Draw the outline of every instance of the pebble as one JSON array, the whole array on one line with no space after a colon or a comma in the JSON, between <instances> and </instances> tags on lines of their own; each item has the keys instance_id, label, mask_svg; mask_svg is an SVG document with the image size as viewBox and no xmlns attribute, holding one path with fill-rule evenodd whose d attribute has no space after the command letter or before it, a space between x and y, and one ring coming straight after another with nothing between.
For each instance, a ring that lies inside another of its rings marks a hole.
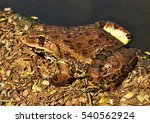
<instances>
[{"instance_id":1,"label":"pebble","mask_svg":"<svg viewBox=\"0 0 150 123\"><path fill-rule=\"evenodd\" d=\"M30 93L28 92L30 91L26 90L24 91L23 92L23 96L25 97Z\"/></svg>"},{"instance_id":2,"label":"pebble","mask_svg":"<svg viewBox=\"0 0 150 123\"><path fill-rule=\"evenodd\" d=\"M11 8L9 7L5 8L4 7L4 11L11 11Z\"/></svg>"},{"instance_id":3,"label":"pebble","mask_svg":"<svg viewBox=\"0 0 150 123\"><path fill-rule=\"evenodd\" d=\"M36 16L31 16L32 19L37 20L38 20L38 17Z\"/></svg>"},{"instance_id":4,"label":"pebble","mask_svg":"<svg viewBox=\"0 0 150 123\"><path fill-rule=\"evenodd\" d=\"M11 73L11 70L7 70L6 72L6 76L9 77Z\"/></svg>"},{"instance_id":5,"label":"pebble","mask_svg":"<svg viewBox=\"0 0 150 123\"><path fill-rule=\"evenodd\" d=\"M47 80L43 80L42 83L42 85L49 85L51 83Z\"/></svg>"},{"instance_id":6,"label":"pebble","mask_svg":"<svg viewBox=\"0 0 150 123\"><path fill-rule=\"evenodd\" d=\"M29 26L27 25L26 26L25 24L24 29L26 32L29 28Z\"/></svg>"}]
</instances>

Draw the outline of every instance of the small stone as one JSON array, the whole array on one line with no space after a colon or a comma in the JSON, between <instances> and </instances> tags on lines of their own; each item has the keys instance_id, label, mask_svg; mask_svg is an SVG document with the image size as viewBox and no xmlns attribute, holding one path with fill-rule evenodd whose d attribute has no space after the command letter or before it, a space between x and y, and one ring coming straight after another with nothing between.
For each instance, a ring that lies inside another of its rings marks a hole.
<instances>
[{"instance_id":1,"label":"small stone","mask_svg":"<svg viewBox=\"0 0 150 123\"><path fill-rule=\"evenodd\" d=\"M36 16L31 16L32 19L37 20L38 20L38 17Z\"/></svg>"},{"instance_id":2,"label":"small stone","mask_svg":"<svg viewBox=\"0 0 150 123\"><path fill-rule=\"evenodd\" d=\"M11 8L9 7L5 8L4 7L4 11L11 11Z\"/></svg>"},{"instance_id":3,"label":"small stone","mask_svg":"<svg viewBox=\"0 0 150 123\"><path fill-rule=\"evenodd\" d=\"M29 28L29 26L27 25L26 26L25 24L24 29L26 32Z\"/></svg>"},{"instance_id":4,"label":"small stone","mask_svg":"<svg viewBox=\"0 0 150 123\"><path fill-rule=\"evenodd\" d=\"M6 72L6 76L9 77L11 73L11 70L7 70Z\"/></svg>"},{"instance_id":5,"label":"small stone","mask_svg":"<svg viewBox=\"0 0 150 123\"><path fill-rule=\"evenodd\" d=\"M143 96L142 95L138 95L137 98L141 103L145 100Z\"/></svg>"},{"instance_id":6,"label":"small stone","mask_svg":"<svg viewBox=\"0 0 150 123\"><path fill-rule=\"evenodd\" d=\"M26 97L29 93L28 89L27 91L26 89L23 93L23 96Z\"/></svg>"},{"instance_id":7,"label":"small stone","mask_svg":"<svg viewBox=\"0 0 150 123\"><path fill-rule=\"evenodd\" d=\"M49 85L51 83L47 80L43 80L42 83L42 85Z\"/></svg>"},{"instance_id":8,"label":"small stone","mask_svg":"<svg viewBox=\"0 0 150 123\"><path fill-rule=\"evenodd\" d=\"M145 51L145 55L146 54L150 56L150 52L149 51Z\"/></svg>"}]
</instances>

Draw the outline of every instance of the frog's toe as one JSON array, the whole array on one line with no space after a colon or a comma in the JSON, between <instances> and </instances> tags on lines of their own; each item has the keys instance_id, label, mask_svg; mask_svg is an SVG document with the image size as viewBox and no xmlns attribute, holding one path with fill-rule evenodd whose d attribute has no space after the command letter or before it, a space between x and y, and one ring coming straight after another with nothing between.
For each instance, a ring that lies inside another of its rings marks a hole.
<instances>
[{"instance_id":1,"label":"frog's toe","mask_svg":"<svg viewBox=\"0 0 150 123\"><path fill-rule=\"evenodd\" d=\"M107 32L109 33L120 41L125 45L130 43L132 39L132 36L130 32L128 31L123 27L113 22L107 21L102 21L100 22L96 22L96 23L99 27L103 29Z\"/></svg>"}]
</instances>

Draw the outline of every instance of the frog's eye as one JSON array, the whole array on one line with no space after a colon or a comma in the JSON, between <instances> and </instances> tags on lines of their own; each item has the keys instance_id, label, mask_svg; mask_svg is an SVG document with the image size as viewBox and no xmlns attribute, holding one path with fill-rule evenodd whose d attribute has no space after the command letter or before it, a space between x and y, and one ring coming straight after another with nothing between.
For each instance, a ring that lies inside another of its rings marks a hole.
<instances>
[{"instance_id":1,"label":"frog's eye","mask_svg":"<svg viewBox=\"0 0 150 123\"><path fill-rule=\"evenodd\" d=\"M45 37L41 35L42 36L38 36L38 41L39 45L43 46L46 39Z\"/></svg>"},{"instance_id":2,"label":"frog's eye","mask_svg":"<svg viewBox=\"0 0 150 123\"><path fill-rule=\"evenodd\" d=\"M38 39L40 42L44 42L45 41L45 37L41 36L39 36Z\"/></svg>"}]
</instances>

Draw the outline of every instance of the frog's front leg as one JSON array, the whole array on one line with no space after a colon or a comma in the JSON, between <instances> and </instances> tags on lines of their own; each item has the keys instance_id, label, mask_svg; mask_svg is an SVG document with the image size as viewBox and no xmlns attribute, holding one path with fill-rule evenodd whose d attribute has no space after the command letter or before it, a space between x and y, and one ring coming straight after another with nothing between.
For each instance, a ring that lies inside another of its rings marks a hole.
<instances>
[{"instance_id":1,"label":"frog's front leg","mask_svg":"<svg viewBox=\"0 0 150 123\"><path fill-rule=\"evenodd\" d=\"M70 68L70 64L67 63L67 62L60 60L59 61L58 59L57 64L59 71L57 74L53 76L51 80L51 84L55 85L56 86L64 86L73 82L74 80L75 82L75 79L73 75L72 70Z\"/></svg>"}]
</instances>

